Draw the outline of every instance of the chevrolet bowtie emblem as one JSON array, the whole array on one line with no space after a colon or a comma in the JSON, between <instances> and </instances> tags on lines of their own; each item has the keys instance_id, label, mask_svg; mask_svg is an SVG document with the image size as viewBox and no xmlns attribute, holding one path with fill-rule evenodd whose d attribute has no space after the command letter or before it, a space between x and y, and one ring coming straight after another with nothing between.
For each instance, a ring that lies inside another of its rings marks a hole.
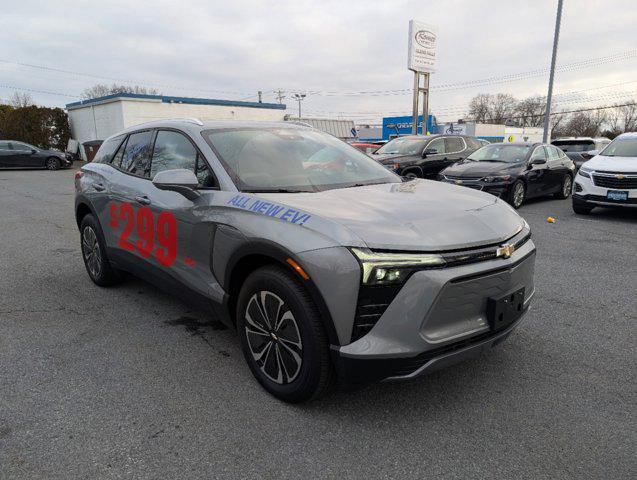
<instances>
[{"instance_id":1,"label":"chevrolet bowtie emblem","mask_svg":"<svg viewBox=\"0 0 637 480\"><path fill-rule=\"evenodd\" d=\"M455 180L455 184L461 185L463 182L462 180Z\"/></svg>"},{"instance_id":2,"label":"chevrolet bowtie emblem","mask_svg":"<svg viewBox=\"0 0 637 480\"><path fill-rule=\"evenodd\" d=\"M615 178L621 180L625 179L625 175L621 174L619 174L615 176Z\"/></svg>"},{"instance_id":3,"label":"chevrolet bowtie emblem","mask_svg":"<svg viewBox=\"0 0 637 480\"><path fill-rule=\"evenodd\" d=\"M508 258L513 254L515 250L515 246L511 244L506 244L496 250L496 256L499 257Z\"/></svg>"}]
</instances>

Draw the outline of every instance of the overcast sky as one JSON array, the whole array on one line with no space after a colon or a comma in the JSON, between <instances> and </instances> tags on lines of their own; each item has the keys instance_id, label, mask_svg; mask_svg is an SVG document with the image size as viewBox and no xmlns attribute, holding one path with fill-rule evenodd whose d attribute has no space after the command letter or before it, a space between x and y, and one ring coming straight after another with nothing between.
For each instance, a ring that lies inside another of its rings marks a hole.
<instances>
[{"instance_id":1,"label":"overcast sky","mask_svg":"<svg viewBox=\"0 0 637 480\"><path fill-rule=\"evenodd\" d=\"M290 92L316 91L303 102L303 111L316 116L353 118L363 122L381 118L383 113L410 112L411 94L384 95L372 94L341 95L345 93L410 89L414 75L406 69L408 20L413 18L439 26L438 71L431 77L431 111L443 120L461 118L471 97L480 92L507 92L519 97L546 93L549 66L557 0L513 1L486 0L402 1L302 1L251 2L242 0L209 1L37 1L21 0L4 9L0 21L0 98L8 98L15 89L29 90L36 103L59 107L78 99L81 92L95 83L125 83L155 87L164 94L210 98L256 100L256 91L264 91L264 101L276 101L273 91L280 88L286 91L288 110L296 113L296 105L290 98ZM555 93L563 95L560 106L571 109L605 105L637 98L637 6L634 0L603 1L565 0L559 49ZM502 77L536 71L522 80L503 82ZM490 83L457 88L459 83L492 78ZM73 74L24 66L19 63L77 72Z\"/></svg>"}]
</instances>

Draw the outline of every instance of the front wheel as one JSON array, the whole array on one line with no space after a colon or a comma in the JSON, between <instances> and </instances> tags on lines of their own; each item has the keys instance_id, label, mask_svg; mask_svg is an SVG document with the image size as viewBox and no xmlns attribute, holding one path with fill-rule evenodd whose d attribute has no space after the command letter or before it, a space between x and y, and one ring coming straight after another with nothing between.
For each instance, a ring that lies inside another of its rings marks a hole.
<instances>
[{"instance_id":1,"label":"front wheel","mask_svg":"<svg viewBox=\"0 0 637 480\"><path fill-rule=\"evenodd\" d=\"M57 170L59 169L61 165L59 159L52 157L51 157L46 160L46 164L45 165L48 170Z\"/></svg>"},{"instance_id":2,"label":"front wheel","mask_svg":"<svg viewBox=\"0 0 637 480\"><path fill-rule=\"evenodd\" d=\"M266 266L255 271L246 280L240 292L237 309L237 327L244 356L253 374L265 390L280 399L292 403L300 403L323 395L329 388L332 382L332 368L330 360L328 341L317 308L303 285L286 270L277 266Z\"/></svg>"},{"instance_id":3,"label":"front wheel","mask_svg":"<svg viewBox=\"0 0 637 480\"><path fill-rule=\"evenodd\" d=\"M572 187L572 181L571 176L567 174L563 178L560 191L556 193L556 197L560 199L567 199L571 193Z\"/></svg>"},{"instance_id":4,"label":"front wheel","mask_svg":"<svg viewBox=\"0 0 637 480\"><path fill-rule=\"evenodd\" d=\"M524 182L518 179L511 188L509 202L513 207L513 208L518 209L523 203L525 199L526 192L526 188Z\"/></svg>"},{"instance_id":5,"label":"front wheel","mask_svg":"<svg viewBox=\"0 0 637 480\"><path fill-rule=\"evenodd\" d=\"M573 201L572 205L573 211L577 214L583 215L587 215L590 214L594 207L591 206L585 202L579 201L574 199L573 197Z\"/></svg>"}]
</instances>

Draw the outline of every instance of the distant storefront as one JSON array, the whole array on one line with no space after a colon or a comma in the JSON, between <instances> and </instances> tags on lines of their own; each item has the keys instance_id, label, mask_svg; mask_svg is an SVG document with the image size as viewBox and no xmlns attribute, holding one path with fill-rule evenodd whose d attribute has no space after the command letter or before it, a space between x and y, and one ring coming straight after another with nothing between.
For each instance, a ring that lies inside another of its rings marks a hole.
<instances>
[{"instance_id":1,"label":"distant storefront","mask_svg":"<svg viewBox=\"0 0 637 480\"><path fill-rule=\"evenodd\" d=\"M386 141L399 136L412 134L412 116L400 116L396 117L383 117L382 134L382 139ZM437 129L436 120L435 116L429 114L427 130L430 133L436 133ZM422 127L423 120L421 114L418 118L418 134L423 134Z\"/></svg>"}]
</instances>

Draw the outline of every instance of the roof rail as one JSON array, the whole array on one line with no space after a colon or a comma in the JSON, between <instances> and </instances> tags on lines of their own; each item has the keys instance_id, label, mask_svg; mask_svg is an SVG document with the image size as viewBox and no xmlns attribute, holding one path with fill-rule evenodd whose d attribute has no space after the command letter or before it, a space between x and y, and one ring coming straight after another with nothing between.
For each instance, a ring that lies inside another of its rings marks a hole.
<instances>
[{"instance_id":1,"label":"roof rail","mask_svg":"<svg viewBox=\"0 0 637 480\"><path fill-rule=\"evenodd\" d=\"M288 120L287 123L289 123L301 126L306 127L312 128L312 124L311 126L309 123L297 120Z\"/></svg>"},{"instance_id":2,"label":"roof rail","mask_svg":"<svg viewBox=\"0 0 637 480\"><path fill-rule=\"evenodd\" d=\"M200 119L192 117L185 117L187 118L182 118L176 119L174 120L178 120L196 124L200 126L202 126L204 125L202 121Z\"/></svg>"}]
</instances>

